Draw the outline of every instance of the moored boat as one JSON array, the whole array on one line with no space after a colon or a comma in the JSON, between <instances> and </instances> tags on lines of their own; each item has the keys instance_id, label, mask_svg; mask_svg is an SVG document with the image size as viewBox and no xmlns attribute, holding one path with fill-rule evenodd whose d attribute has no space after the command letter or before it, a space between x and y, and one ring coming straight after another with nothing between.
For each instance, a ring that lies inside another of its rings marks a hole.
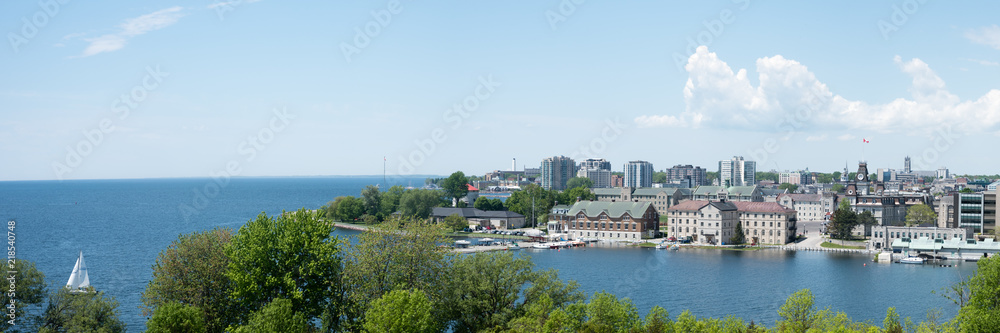
<instances>
[{"instance_id":1,"label":"moored boat","mask_svg":"<svg viewBox=\"0 0 1000 333\"><path fill-rule=\"evenodd\" d=\"M906 264L923 264L925 261L925 259L918 257L908 257L900 260L899 263Z\"/></svg>"}]
</instances>

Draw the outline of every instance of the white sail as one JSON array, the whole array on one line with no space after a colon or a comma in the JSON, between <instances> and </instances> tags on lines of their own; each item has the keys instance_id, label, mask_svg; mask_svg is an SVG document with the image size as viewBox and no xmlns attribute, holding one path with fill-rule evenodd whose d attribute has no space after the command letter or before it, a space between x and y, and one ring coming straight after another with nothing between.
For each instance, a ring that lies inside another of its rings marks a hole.
<instances>
[{"instance_id":1,"label":"white sail","mask_svg":"<svg viewBox=\"0 0 1000 333\"><path fill-rule=\"evenodd\" d=\"M90 286L89 277L86 265L81 251L70 277L67 283L67 287L73 290L85 289Z\"/></svg>"}]
</instances>

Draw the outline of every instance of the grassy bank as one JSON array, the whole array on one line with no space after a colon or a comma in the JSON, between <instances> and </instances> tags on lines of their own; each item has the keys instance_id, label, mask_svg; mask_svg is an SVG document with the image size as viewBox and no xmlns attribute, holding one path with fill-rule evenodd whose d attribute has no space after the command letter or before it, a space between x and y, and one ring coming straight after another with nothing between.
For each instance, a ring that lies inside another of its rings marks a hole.
<instances>
[{"instance_id":1,"label":"grassy bank","mask_svg":"<svg viewBox=\"0 0 1000 333\"><path fill-rule=\"evenodd\" d=\"M820 246L825 248L840 249L865 249L865 247L863 246L848 246L836 244L829 242L824 242L820 244Z\"/></svg>"}]
</instances>

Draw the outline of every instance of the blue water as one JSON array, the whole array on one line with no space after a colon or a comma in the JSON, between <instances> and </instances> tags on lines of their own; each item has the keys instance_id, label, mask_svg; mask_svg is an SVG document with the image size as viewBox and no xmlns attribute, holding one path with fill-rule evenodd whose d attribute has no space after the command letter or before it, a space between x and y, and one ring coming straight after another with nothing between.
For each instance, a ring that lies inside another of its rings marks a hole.
<instances>
[{"instance_id":1,"label":"blue water","mask_svg":"<svg viewBox=\"0 0 1000 333\"><path fill-rule=\"evenodd\" d=\"M381 182L383 177L322 177L314 178L235 178L221 187L209 179L102 180L0 182L0 218L16 220L17 256L35 262L52 288L64 286L80 250L84 253L92 285L119 300L121 316L131 332L143 331L145 319L140 311L140 294L147 284L156 255L180 234L220 227L237 228L263 211L269 214L302 208L315 209L340 195L358 195L364 186ZM818 305L844 311L856 320L882 321L886 306L896 306L901 315L922 319L927 309L942 309L947 318L955 314L955 307L944 298L929 292L942 289L974 271L974 265L964 264L957 268L904 265L872 265L867 257L805 252L726 252L703 250L661 251L633 248L587 248L556 251L527 251L539 268L557 268L562 278L577 280L588 294L602 289L633 300L643 314L654 305L663 305L673 316L688 308L697 315L719 317L729 314L773 325L777 309L788 295L801 288L812 288ZM423 178L401 179L402 185L423 185ZM345 237L351 233L337 231Z\"/></svg>"}]
</instances>

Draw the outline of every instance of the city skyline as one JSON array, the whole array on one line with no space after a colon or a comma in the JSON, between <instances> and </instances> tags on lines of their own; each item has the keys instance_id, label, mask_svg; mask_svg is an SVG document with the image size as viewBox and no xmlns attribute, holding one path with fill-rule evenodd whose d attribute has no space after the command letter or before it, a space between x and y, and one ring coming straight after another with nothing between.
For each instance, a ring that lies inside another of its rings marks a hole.
<instances>
[{"instance_id":1,"label":"city skyline","mask_svg":"<svg viewBox=\"0 0 1000 333\"><path fill-rule=\"evenodd\" d=\"M982 153L981 145L1000 139L1000 28L991 14L1000 10L1000 3L983 1L947 3L913 1L816 3L735 1L715 3L613 3L558 1L512 3L430 4L401 1L370 3L321 3L293 6L273 1L245 1L115 5L51 1L1 4L0 11L7 42L0 49L0 69L7 79L0 81L0 180L23 180L270 176L382 175L384 165L389 175L446 175L458 170L477 175L508 168L513 157L520 167L539 168L543 159L562 155L578 161L602 157L618 167L635 160L649 161L657 171L687 163L714 172L718 161L739 155L756 162L756 170L835 172L866 159L870 169L903 169L904 156L911 156L914 170L950 169L952 174L996 174L1000 157Z\"/></svg>"}]
</instances>

